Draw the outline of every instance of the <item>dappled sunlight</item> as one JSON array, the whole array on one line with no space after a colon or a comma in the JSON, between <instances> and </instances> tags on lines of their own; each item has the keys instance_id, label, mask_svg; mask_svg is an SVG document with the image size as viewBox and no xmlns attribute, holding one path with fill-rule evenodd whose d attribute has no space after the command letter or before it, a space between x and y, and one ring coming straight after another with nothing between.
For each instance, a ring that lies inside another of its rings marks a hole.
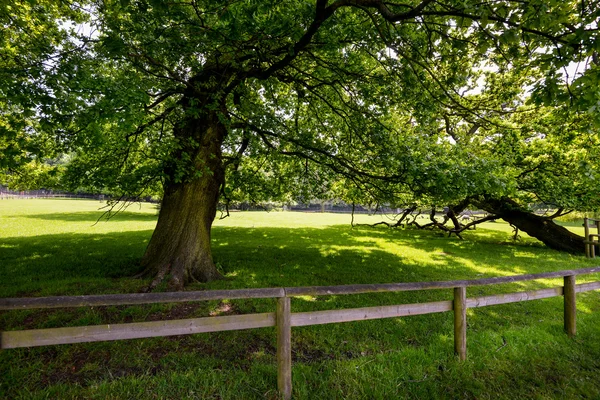
<instances>
[{"instance_id":1,"label":"dappled sunlight","mask_svg":"<svg viewBox=\"0 0 600 400\"><path fill-rule=\"evenodd\" d=\"M306 295L304 296L298 296L294 298L296 298L304 301L313 302L317 301L317 297L315 296Z\"/></svg>"},{"instance_id":2,"label":"dappled sunlight","mask_svg":"<svg viewBox=\"0 0 600 400\"><path fill-rule=\"evenodd\" d=\"M31 255L28 257L24 257L20 259L23 261L32 260L36 260L38 259L51 257L51 254L47 254L41 255L36 253Z\"/></svg>"},{"instance_id":3,"label":"dappled sunlight","mask_svg":"<svg viewBox=\"0 0 600 400\"><path fill-rule=\"evenodd\" d=\"M580 313L590 314L595 311L594 310L586 304L584 302L582 305L581 301L577 306L577 312Z\"/></svg>"},{"instance_id":4,"label":"dappled sunlight","mask_svg":"<svg viewBox=\"0 0 600 400\"><path fill-rule=\"evenodd\" d=\"M515 250L513 253L514 257L525 258L531 258L533 259L537 257L537 255L536 254L532 252Z\"/></svg>"},{"instance_id":5,"label":"dappled sunlight","mask_svg":"<svg viewBox=\"0 0 600 400\"><path fill-rule=\"evenodd\" d=\"M319 250L319 253L324 257L335 256L339 256L342 251L350 251L350 252L354 251L358 253L360 252L363 256L371 254L372 249L361 246L350 246L328 245L316 246Z\"/></svg>"}]
</instances>

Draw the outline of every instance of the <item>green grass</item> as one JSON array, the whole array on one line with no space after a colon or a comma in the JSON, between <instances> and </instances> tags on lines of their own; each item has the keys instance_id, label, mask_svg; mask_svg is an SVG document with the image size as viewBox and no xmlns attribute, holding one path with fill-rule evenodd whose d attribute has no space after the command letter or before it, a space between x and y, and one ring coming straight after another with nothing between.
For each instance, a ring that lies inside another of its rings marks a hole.
<instances>
[{"instance_id":1,"label":"green grass","mask_svg":"<svg viewBox=\"0 0 600 400\"><path fill-rule=\"evenodd\" d=\"M570 340L562 331L562 299L558 298L468 310L468 361L460 363L453 354L452 313L296 328L292 331L294 397L302 399L485 398L600 398L600 296L594 292L578 295L578 336ZM552 251L529 237L513 242L509 225L491 222L465 234L464 241L427 231L359 227L350 229L350 215L277 212L234 213L227 219L216 221L213 231L214 257L227 279L209 284L193 284L189 290L467 279L589 267L599 262ZM176 337L7 350L0 352L0 398L141 398L214 398L225 399L276 398L275 335L273 328ZM0 297L137 292L149 282L131 277L139 271L138 262L156 224L156 209L150 205L134 206L108 222L98 222L100 202L65 200L13 200L0 202ZM0 330L29 329L274 311L275 300L265 299L159 305L104 307L73 309L0 312ZM445 300L452 298L451 290L386 294L304 297L292 299L293 312ZM544 280L491 287L469 288L469 296L560 285L560 280ZM358 215L358 222L373 223L381 218ZM578 282L598 280L598 275L578 278ZM571 228L579 233L581 223L571 223Z\"/></svg>"}]
</instances>

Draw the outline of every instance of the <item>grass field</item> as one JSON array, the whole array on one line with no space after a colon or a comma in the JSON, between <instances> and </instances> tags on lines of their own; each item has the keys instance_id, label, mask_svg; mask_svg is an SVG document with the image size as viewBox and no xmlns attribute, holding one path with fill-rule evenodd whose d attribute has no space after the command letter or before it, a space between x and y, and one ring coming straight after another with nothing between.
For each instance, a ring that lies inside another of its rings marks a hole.
<instances>
[{"instance_id":1,"label":"grass field","mask_svg":"<svg viewBox=\"0 0 600 400\"><path fill-rule=\"evenodd\" d=\"M452 313L296 328L292 329L294 399L478 398L534 399L543 398L600 398L600 293L578 294L578 336L571 340L562 332L562 299L558 298L468 310L468 361L461 363L453 354ZM360 227L350 228L350 215L277 212L239 212L216 222L213 231L214 258L227 279L212 283L191 285L190 290L468 279L597 266L600 262L549 250L532 238L511 241L511 228L503 223L488 223L464 234L466 241L446 237L437 232ZM164 338L7 350L0 352L0 398L91 398L106 399L184 398L247 399L276 398L275 329L264 329ZM156 209L150 205L134 206L107 222L99 221L101 202L74 200L9 200L0 202L0 297L14 297L137 292L149 282L131 277L138 272L138 263L156 222ZM44 328L275 311L274 299L156 305L0 312L0 330ZM451 290L368 295L303 297L292 299L293 312L452 299ZM559 279L470 289L469 296L559 285ZM358 222L372 223L382 218L359 215ZM600 279L598 275L581 278L578 282ZM582 230L575 221L570 229Z\"/></svg>"}]
</instances>

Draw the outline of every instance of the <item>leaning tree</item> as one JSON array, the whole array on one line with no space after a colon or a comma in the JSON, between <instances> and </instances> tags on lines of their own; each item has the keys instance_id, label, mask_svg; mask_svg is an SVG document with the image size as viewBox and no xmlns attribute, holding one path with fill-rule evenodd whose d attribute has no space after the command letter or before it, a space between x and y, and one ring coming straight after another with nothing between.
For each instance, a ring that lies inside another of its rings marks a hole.
<instances>
[{"instance_id":1,"label":"leaning tree","mask_svg":"<svg viewBox=\"0 0 600 400\"><path fill-rule=\"evenodd\" d=\"M393 226L408 223L421 228L435 228L460 237L462 232L475 225L490 220L503 219L518 229L538 239L553 249L575 253L584 253L583 238L555 223L555 219L574 211L594 211L600 209L600 138L589 113L574 113L562 108L538 107L524 100L516 109L507 114L507 107L491 123L479 122L472 123L446 114L440 121L440 129L429 134L435 138L433 144L428 144L426 156L412 162L416 167L413 176L405 176L405 182L419 182L404 192L410 195L393 201L412 213L420 208L428 210L429 221L423 224L407 220L409 214L401 213L398 219L386 225ZM458 217L472 208L485 210L489 215L484 219L464 221ZM376 192L383 199L389 198L389 192ZM436 218L444 209L443 221ZM410 147L413 153L419 148L414 144ZM397 186L395 193L403 191Z\"/></svg>"},{"instance_id":2,"label":"leaning tree","mask_svg":"<svg viewBox=\"0 0 600 400\"><path fill-rule=\"evenodd\" d=\"M0 145L11 150L2 167L15 169L27 160L69 152L72 158L67 174L69 180L133 195L162 186L163 197L158 222L142 261L147 274L155 277L153 286L167 277L175 289L193 280L206 281L220 277L211 258L210 231L220 197L227 197L231 183L244 184L244 174L253 169L269 168L270 175L300 176L316 163L361 185L373 188L401 183L419 185L414 173L420 169L408 148L410 132L429 132L439 126L440 115L449 111L474 123L489 121L488 115L500 97L512 102L518 91L494 81L487 72L520 74L520 85L528 85L547 104L564 102L561 68L591 56L597 46L597 2L428 0L399 3L377 0L335 0L233 1L90 0L77 2L23 1L23 7L0 6L3 27L0 99L3 138ZM586 90L597 83L598 68L588 68L573 82L585 96L567 95L581 111L594 105L598 95ZM467 98L468 87L488 95L475 100Z\"/></svg>"},{"instance_id":3,"label":"leaning tree","mask_svg":"<svg viewBox=\"0 0 600 400\"><path fill-rule=\"evenodd\" d=\"M518 114L513 117L514 128L496 131L497 135L487 143L488 151L496 152L496 159L503 171L502 177L507 183L504 193L490 193L480 192L464 200L503 219L519 229L538 239L551 248L572 253L584 253L583 238L555 223L554 219L574 211L591 211L600 209L600 162L600 139L589 114L567 113L561 109L541 109ZM544 207L549 209L544 214L534 213L534 207Z\"/></svg>"}]
</instances>

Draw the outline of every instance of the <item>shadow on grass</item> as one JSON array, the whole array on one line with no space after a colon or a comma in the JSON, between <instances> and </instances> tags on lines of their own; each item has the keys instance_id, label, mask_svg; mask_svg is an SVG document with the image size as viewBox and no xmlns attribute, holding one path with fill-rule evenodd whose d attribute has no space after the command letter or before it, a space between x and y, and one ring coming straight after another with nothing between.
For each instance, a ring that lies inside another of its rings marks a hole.
<instances>
[{"instance_id":1,"label":"shadow on grass","mask_svg":"<svg viewBox=\"0 0 600 400\"><path fill-rule=\"evenodd\" d=\"M433 231L391 230L372 228L351 229L347 226L333 226L324 229L302 228L291 229L281 228L239 228L219 227L213 228L213 251L216 261L222 264L224 271L238 277L241 273L250 280L263 279L276 280L289 286L346 284L465 279L474 279L485 276L541 272L572 268L574 259L585 264L586 260L547 249L543 245L530 241L522 243L511 241L504 232L488 231L463 241L453 238L448 238Z\"/></svg>"},{"instance_id":2,"label":"shadow on grass","mask_svg":"<svg viewBox=\"0 0 600 400\"><path fill-rule=\"evenodd\" d=\"M78 234L68 233L18 238L20 237L4 238L0 244L0 263L3 267L0 271L0 296L5 297L15 296L84 294L119 290L115 280L130 277L139 271L139 260L150 237L152 231L115 232L107 234Z\"/></svg>"},{"instance_id":3,"label":"shadow on grass","mask_svg":"<svg viewBox=\"0 0 600 400\"><path fill-rule=\"evenodd\" d=\"M204 285L192 285L192 288L220 289L225 288L326 285L468 279L575 268L574 263L586 264L585 260L549 250L535 243L513 244L504 232L482 231L465 242L430 231L396 230L334 226L323 228L248 228L213 227L213 255L216 262L229 279ZM71 288L60 288L63 282L81 282L91 282L95 279L125 279L139 272L138 262L152 234L151 230L98 234L61 234L5 238L0 244L0 263L4 266L0 272L0 296L4 297L27 293L70 294ZM72 213L72 218L93 221L97 213ZM116 217L150 219L155 217L144 214L126 213ZM91 285L89 294L98 289L98 285Z\"/></svg>"}]
</instances>

